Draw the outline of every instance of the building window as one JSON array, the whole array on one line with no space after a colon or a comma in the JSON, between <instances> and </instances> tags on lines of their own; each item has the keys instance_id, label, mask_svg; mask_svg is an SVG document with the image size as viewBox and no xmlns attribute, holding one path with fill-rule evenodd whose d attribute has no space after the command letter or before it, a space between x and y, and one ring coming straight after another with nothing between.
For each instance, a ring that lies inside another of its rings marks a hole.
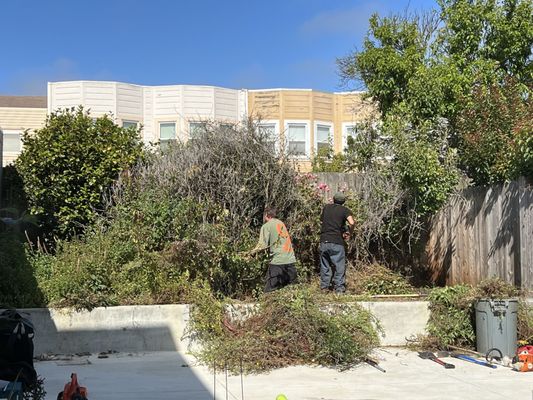
<instances>
[{"instance_id":1,"label":"building window","mask_svg":"<svg viewBox=\"0 0 533 400\"><path fill-rule=\"evenodd\" d=\"M277 133L276 124L274 123L263 123L258 125L258 129L259 133L264 139L267 146L271 153L275 153L277 148L278 137Z\"/></svg>"},{"instance_id":2,"label":"building window","mask_svg":"<svg viewBox=\"0 0 533 400\"><path fill-rule=\"evenodd\" d=\"M138 122L136 121L128 120L124 120L122 123L122 127L128 129L126 128L134 127L136 129L138 125Z\"/></svg>"},{"instance_id":3,"label":"building window","mask_svg":"<svg viewBox=\"0 0 533 400\"><path fill-rule=\"evenodd\" d=\"M201 137L201 135L205 133L207 129L207 124L204 122L190 122L189 125L189 136L191 140L197 139Z\"/></svg>"},{"instance_id":4,"label":"building window","mask_svg":"<svg viewBox=\"0 0 533 400\"><path fill-rule=\"evenodd\" d=\"M357 140L360 133L363 128L362 124L359 124L355 123L357 124L351 124L345 125L343 135L343 149L345 152L348 146L348 138L352 138L355 142Z\"/></svg>"},{"instance_id":5,"label":"building window","mask_svg":"<svg viewBox=\"0 0 533 400\"><path fill-rule=\"evenodd\" d=\"M168 148L169 142L176 139L176 126L175 122L165 122L159 124L160 138L160 145L161 149L165 149Z\"/></svg>"},{"instance_id":6,"label":"building window","mask_svg":"<svg viewBox=\"0 0 533 400\"><path fill-rule=\"evenodd\" d=\"M316 141L315 145L315 149L317 154L330 148L332 144L331 139L331 125L316 124L315 142Z\"/></svg>"},{"instance_id":7,"label":"building window","mask_svg":"<svg viewBox=\"0 0 533 400\"><path fill-rule=\"evenodd\" d=\"M3 152L18 153L21 151L22 145L21 140L21 136L20 132L16 131L3 131Z\"/></svg>"},{"instance_id":8,"label":"building window","mask_svg":"<svg viewBox=\"0 0 533 400\"><path fill-rule=\"evenodd\" d=\"M289 155L300 157L307 156L307 124L303 123L289 123L287 127L288 149Z\"/></svg>"}]
</instances>

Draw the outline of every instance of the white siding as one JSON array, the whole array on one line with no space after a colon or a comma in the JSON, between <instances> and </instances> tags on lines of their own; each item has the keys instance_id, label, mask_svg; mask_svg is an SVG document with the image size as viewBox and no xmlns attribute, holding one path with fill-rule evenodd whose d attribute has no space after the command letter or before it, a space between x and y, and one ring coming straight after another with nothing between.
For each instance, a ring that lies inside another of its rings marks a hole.
<instances>
[{"instance_id":1,"label":"white siding","mask_svg":"<svg viewBox=\"0 0 533 400\"><path fill-rule=\"evenodd\" d=\"M82 85L83 91L84 107L89 110L92 116L98 117L104 114L113 114L116 118L116 86L114 82L83 82Z\"/></svg>"},{"instance_id":2,"label":"white siding","mask_svg":"<svg viewBox=\"0 0 533 400\"><path fill-rule=\"evenodd\" d=\"M157 139L155 132L154 121L154 89L149 87L143 87L143 115L144 117L142 121L143 127L143 137L146 143L155 142Z\"/></svg>"},{"instance_id":3,"label":"white siding","mask_svg":"<svg viewBox=\"0 0 533 400\"><path fill-rule=\"evenodd\" d=\"M79 105L84 103L83 98L82 81L74 81L72 82L57 82L48 84L48 111L51 112L56 110L59 108L65 108L76 107Z\"/></svg>"},{"instance_id":4,"label":"white siding","mask_svg":"<svg viewBox=\"0 0 533 400\"><path fill-rule=\"evenodd\" d=\"M154 115L156 118L160 116L164 116L177 115L180 113L181 105L181 90L180 86L162 86L160 87L154 87Z\"/></svg>"},{"instance_id":5,"label":"white siding","mask_svg":"<svg viewBox=\"0 0 533 400\"><path fill-rule=\"evenodd\" d=\"M195 86L187 85L183 87L183 111L184 117L191 120L206 119L213 119L215 107L214 98L214 88L209 86Z\"/></svg>"},{"instance_id":6,"label":"white siding","mask_svg":"<svg viewBox=\"0 0 533 400\"><path fill-rule=\"evenodd\" d=\"M215 88L215 118L223 120L233 120L231 121L239 120L239 92L231 89Z\"/></svg>"},{"instance_id":7,"label":"white siding","mask_svg":"<svg viewBox=\"0 0 533 400\"><path fill-rule=\"evenodd\" d=\"M0 130L13 133L16 131L20 133L27 129L31 131L41 128L45 124L47 110L44 108L26 108L4 107L0 107ZM2 162L4 166L14 161L18 156L20 152L12 152L4 151L3 153Z\"/></svg>"},{"instance_id":8,"label":"white siding","mask_svg":"<svg viewBox=\"0 0 533 400\"><path fill-rule=\"evenodd\" d=\"M115 82L83 81L75 82L65 82L49 83L48 101L50 110L81 105L91 110L91 114L97 117L105 113L113 114L117 123L127 120L139 121L143 127L142 135L145 142L153 142L159 140L159 122L176 122L178 137L184 139L188 137L188 121L211 119L228 122L238 122L247 115L247 91L206 86L184 85L144 86Z\"/></svg>"},{"instance_id":9,"label":"white siding","mask_svg":"<svg viewBox=\"0 0 533 400\"><path fill-rule=\"evenodd\" d=\"M135 117L137 121L141 121L143 113L143 89L141 86L119 83L117 85L117 116L121 116L122 120L124 116Z\"/></svg>"}]
</instances>

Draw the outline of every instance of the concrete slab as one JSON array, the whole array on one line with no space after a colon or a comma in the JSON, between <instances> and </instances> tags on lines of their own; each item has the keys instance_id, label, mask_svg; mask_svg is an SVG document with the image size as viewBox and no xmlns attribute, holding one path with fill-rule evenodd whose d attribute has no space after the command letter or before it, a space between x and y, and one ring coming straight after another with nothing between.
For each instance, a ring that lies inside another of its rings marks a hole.
<instances>
[{"instance_id":1,"label":"concrete slab","mask_svg":"<svg viewBox=\"0 0 533 400\"><path fill-rule=\"evenodd\" d=\"M533 391L533 374L516 372L500 367L495 370L454 359L445 360L456 365L455 369L447 370L434 362L420 359L416 353L401 349L388 348L375 351L380 360L380 365L388 371L384 374L366 363L342 372L327 368L302 366L280 369L267 374L243 376L243 397L241 393L241 376L228 376L227 385L225 374L221 371L215 376L206 367L198 366L191 356L178 352L159 352L139 354L114 353L105 359L99 359L94 355L89 357L90 365L60 365L55 361L36 362L36 368L39 374L45 378L45 387L48 393L47 399L55 399L72 372L76 372L81 383L89 388L89 398L101 400L114 399L173 399L204 400L213 399L213 387L216 391L216 399L234 399L273 400L282 392L290 400L415 399L531 399Z\"/></svg>"}]
</instances>

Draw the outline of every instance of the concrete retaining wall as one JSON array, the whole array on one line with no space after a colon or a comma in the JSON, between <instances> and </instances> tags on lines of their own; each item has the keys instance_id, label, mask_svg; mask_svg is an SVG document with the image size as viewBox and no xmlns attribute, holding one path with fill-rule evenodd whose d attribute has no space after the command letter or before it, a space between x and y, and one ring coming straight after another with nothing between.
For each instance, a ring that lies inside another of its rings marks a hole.
<instances>
[{"instance_id":1,"label":"concrete retaining wall","mask_svg":"<svg viewBox=\"0 0 533 400\"><path fill-rule=\"evenodd\" d=\"M28 313L35 327L34 350L35 355L46 353L63 354L86 352L94 353L111 350L124 352L161 351L177 351L186 350L187 342L183 337L188 318L189 307L185 305L152 305L148 306L123 306L104 308L97 308L89 312L75 312L70 310L32 309L25 309L20 311Z\"/></svg>"},{"instance_id":2,"label":"concrete retaining wall","mask_svg":"<svg viewBox=\"0 0 533 400\"><path fill-rule=\"evenodd\" d=\"M34 341L36 355L44 353L64 354L86 352L93 353L110 350L125 352L160 351L187 351L188 340L183 337L189 314L189 305L154 305L152 306L125 306L94 309L90 312L75 312L67 310L27 309L21 311L28 313L35 326L36 333ZM361 305L371 311L379 321L384 331L382 346L398 346L405 345L406 339L413 335L424 333L429 314L427 302L419 301L409 302L362 302Z\"/></svg>"}]
</instances>

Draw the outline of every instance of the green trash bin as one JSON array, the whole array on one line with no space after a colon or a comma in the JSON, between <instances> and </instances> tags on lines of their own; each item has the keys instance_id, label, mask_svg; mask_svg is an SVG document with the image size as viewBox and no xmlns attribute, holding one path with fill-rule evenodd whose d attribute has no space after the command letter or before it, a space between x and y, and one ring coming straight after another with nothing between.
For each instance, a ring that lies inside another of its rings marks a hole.
<instances>
[{"instance_id":1,"label":"green trash bin","mask_svg":"<svg viewBox=\"0 0 533 400\"><path fill-rule=\"evenodd\" d=\"M517 344L517 325L518 303L518 299L508 299L504 300L496 299L481 299L475 305L476 327L476 339L477 351L481 353L487 353L489 349L496 348L501 350L502 354L512 358L516 354Z\"/></svg>"}]
</instances>

